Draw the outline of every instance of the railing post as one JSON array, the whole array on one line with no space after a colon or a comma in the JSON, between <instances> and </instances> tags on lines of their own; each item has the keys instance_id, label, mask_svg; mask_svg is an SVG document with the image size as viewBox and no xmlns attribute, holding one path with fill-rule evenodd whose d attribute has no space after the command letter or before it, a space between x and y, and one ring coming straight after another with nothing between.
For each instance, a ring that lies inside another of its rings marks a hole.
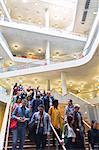
<instances>
[{"instance_id":1,"label":"railing post","mask_svg":"<svg viewBox=\"0 0 99 150\"><path fill-rule=\"evenodd\" d=\"M48 136L48 150L50 150L50 138Z\"/></svg>"},{"instance_id":2,"label":"railing post","mask_svg":"<svg viewBox=\"0 0 99 150\"><path fill-rule=\"evenodd\" d=\"M58 150L58 140L56 138L56 150Z\"/></svg>"}]
</instances>

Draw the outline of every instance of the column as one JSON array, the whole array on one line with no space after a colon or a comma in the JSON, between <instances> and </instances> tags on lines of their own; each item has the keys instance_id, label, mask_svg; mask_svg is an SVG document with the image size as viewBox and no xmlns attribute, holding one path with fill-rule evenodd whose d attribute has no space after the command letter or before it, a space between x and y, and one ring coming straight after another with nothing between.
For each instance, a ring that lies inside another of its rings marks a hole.
<instances>
[{"instance_id":1,"label":"column","mask_svg":"<svg viewBox=\"0 0 99 150\"><path fill-rule=\"evenodd\" d=\"M47 41L46 46L46 63L49 64L50 64L50 45L49 41ZM47 7L45 10L45 27L49 27L49 11Z\"/></svg>"},{"instance_id":2,"label":"column","mask_svg":"<svg viewBox=\"0 0 99 150\"><path fill-rule=\"evenodd\" d=\"M47 83L47 91L50 91L50 80L48 78Z\"/></svg>"},{"instance_id":3,"label":"column","mask_svg":"<svg viewBox=\"0 0 99 150\"><path fill-rule=\"evenodd\" d=\"M46 56L45 57L47 65L50 64L50 43L51 42L47 41L46 46L46 55L45 53Z\"/></svg>"},{"instance_id":4,"label":"column","mask_svg":"<svg viewBox=\"0 0 99 150\"><path fill-rule=\"evenodd\" d=\"M45 27L49 27L49 11L47 7L45 10Z\"/></svg>"},{"instance_id":5,"label":"column","mask_svg":"<svg viewBox=\"0 0 99 150\"><path fill-rule=\"evenodd\" d=\"M61 76L62 86L62 94L63 96L67 94L67 90L65 77L65 73L61 72Z\"/></svg>"}]
</instances>

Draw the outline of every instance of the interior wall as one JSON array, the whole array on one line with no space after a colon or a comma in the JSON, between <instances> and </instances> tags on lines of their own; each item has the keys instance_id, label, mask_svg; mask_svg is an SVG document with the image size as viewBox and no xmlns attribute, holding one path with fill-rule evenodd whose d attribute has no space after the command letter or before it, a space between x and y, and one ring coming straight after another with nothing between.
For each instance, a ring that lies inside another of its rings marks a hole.
<instances>
[{"instance_id":1,"label":"interior wall","mask_svg":"<svg viewBox=\"0 0 99 150\"><path fill-rule=\"evenodd\" d=\"M1 130L2 124L4 116L6 105L6 104L0 101L0 132Z\"/></svg>"}]
</instances>

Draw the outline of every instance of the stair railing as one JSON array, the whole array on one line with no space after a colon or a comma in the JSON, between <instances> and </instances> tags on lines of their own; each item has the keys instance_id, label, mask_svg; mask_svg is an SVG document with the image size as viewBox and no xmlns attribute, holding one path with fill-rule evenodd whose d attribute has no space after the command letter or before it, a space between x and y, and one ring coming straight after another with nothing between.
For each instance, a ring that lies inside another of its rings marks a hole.
<instances>
[{"instance_id":1,"label":"stair railing","mask_svg":"<svg viewBox=\"0 0 99 150\"><path fill-rule=\"evenodd\" d=\"M67 150L66 149L64 145L64 143L62 143L62 141L58 135L52 124L50 124L51 127L53 132L54 132L55 135L57 140L56 143L56 150L58 150L58 142L60 144L63 150Z\"/></svg>"},{"instance_id":2,"label":"stair railing","mask_svg":"<svg viewBox=\"0 0 99 150\"><path fill-rule=\"evenodd\" d=\"M11 116L12 110L12 106L11 102L12 102L13 91L13 87L11 88L10 99L10 103L9 107L8 120L7 125L5 131L6 129L5 137L5 141L4 150L7 150L8 142L9 133L10 123Z\"/></svg>"},{"instance_id":3,"label":"stair railing","mask_svg":"<svg viewBox=\"0 0 99 150\"><path fill-rule=\"evenodd\" d=\"M83 121L84 125L86 125L90 130L91 128L91 127L84 119Z\"/></svg>"}]
</instances>

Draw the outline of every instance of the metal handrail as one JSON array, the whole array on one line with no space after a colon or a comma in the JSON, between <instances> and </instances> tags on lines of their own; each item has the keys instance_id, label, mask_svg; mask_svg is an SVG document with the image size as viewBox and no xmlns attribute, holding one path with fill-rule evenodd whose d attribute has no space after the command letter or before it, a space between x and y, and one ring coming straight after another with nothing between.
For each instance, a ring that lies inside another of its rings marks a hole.
<instances>
[{"instance_id":1,"label":"metal handrail","mask_svg":"<svg viewBox=\"0 0 99 150\"><path fill-rule=\"evenodd\" d=\"M50 125L58 141L61 145L63 149L63 150L67 150L66 149L64 145L64 144L65 143L61 144L62 141L58 135L52 124L50 122Z\"/></svg>"},{"instance_id":2,"label":"metal handrail","mask_svg":"<svg viewBox=\"0 0 99 150\"><path fill-rule=\"evenodd\" d=\"M10 123L11 116L12 108L11 102L13 93L13 87L12 87L10 95L10 104L8 117L8 121L7 128L6 129L7 133L5 137L5 144L4 149L7 150L8 142L9 133Z\"/></svg>"},{"instance_id":3,"label":"metal handrail","mask_svg":"<svg viewBox=\"0 0 99 150\"><path fill-rule=\"evenodd\" d=\"M90 130L91 128L91 127L84 119L83 122Z\"/></svg>"}]
</instances>

